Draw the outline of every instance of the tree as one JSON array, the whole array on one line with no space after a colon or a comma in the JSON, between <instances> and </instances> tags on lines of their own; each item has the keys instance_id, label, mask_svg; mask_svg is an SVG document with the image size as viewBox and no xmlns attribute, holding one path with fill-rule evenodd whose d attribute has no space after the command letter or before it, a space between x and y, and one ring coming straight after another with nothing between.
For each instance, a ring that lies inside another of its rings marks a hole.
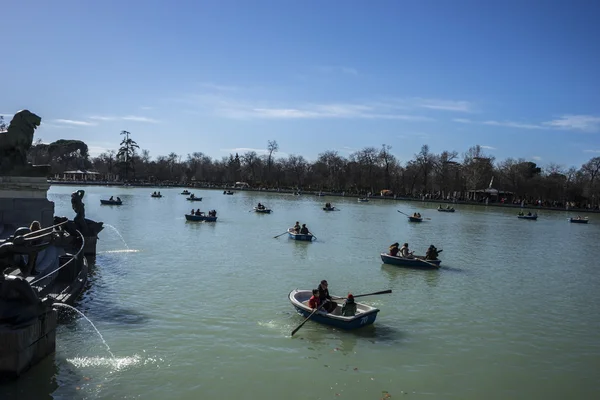
<instances>
[{"instance_id":1,"label":"tree","mask_svg":"<svg viewBox=\"0 0 600 400\"><path fill-rule=\"evenodd\" d=\"M8 124L4 121L4 117L2 116L0 116L0 132L2 131L6 131L8 128Z\"/></svg>"},{"instance_id":2,"label":"tree","mask_svg":"<svg viewBox=\"0 0 600 400\"><path fill-rule=\"evenodd\" d=\"M129 179L128 178L129 170L133 170L135 177L135 170L134 159L136 155L136 149L140 149L138 145L134 140L130 138L130 132L126 131L123 131L119 134L124 136L124 137L120 144L121 147L119 149L116 156L120 166L124 169L125 175L125 180Z\"/></svg>"},{"instance_id":3,"label":"tree","mask_svg":"<svg viewBox=\"0 0 600 400\"><path fill-rule=\"evenodd\" d=\"M49 156L50 165L53 165L57 172L63 172L70 169L88 169L91 165L89 158L88 148L87 144L79 140L67 140L61 139L51 143L47 147L47 152Z\"/></svg>"},{"instance_id":4,"label":"tree","mask_svg":"<svg viewBox=\"0 0 600 400\"><path fill-rule=\"evenodd\" d=\"M268 178L266 179L271 179L271 172L273 157L272 157L274 152L275 153L279 150L279 146L276 140L269 140L268 143L267 149L268 153L267 164L268 174Z\"/></svg>"}]
</instances>

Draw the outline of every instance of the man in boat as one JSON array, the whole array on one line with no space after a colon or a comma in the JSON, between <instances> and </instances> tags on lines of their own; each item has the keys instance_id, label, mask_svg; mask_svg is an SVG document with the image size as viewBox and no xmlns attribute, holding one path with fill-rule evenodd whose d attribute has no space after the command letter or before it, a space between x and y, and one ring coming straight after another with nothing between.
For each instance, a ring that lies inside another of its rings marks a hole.
<instances>
[{"instance_id":1,"label":"man in boat","mask_svg":"<svg viewBox=\"0 0 600 400\"><path fill-rule=\"evenodd\" d=\"M190 213L190 215L195 215L195 211L193 208Z\"/></svg>"},{"instance_id":2,"label":"man in boat","mask_svg":"<svg viewBox=\"0 0 600 400\"><path fill-rule=\"evenodd\" d=\"M434 245L430 245L427 251L426 250L425 260L437 260L438 258L439 253L443 251L444 250L437 250L437 249Z\"/></svg>"},{"instance_id":3,"label":"man in boat","mask_svg":"<svg viewBox=\"0 0 600 400\"><path fill-rule=\"evenodd\" d=\"M528 212L527 216L532 216L531 212Z\"/></svg>"},{"instance_id":4,"label":"man in boat","mask_svg":"<svg viewBox=\"0 0 600 400\"><path fill-rule=\"evenodd\" d=\"M357 310L357 306L354 300L354 298L352 294L348 294L348 296L343 305L342 308L341 312L342 316L350 317L355 316Z\"/></svg>"},{"instance_id":5,"label":"man in boat","mask_svg":"<svg viewBox=\"0 0 600 400\"><path fill-rule=\"evenodd\" d=\"M195 213L196 216L202 216L204 213L200 211L200 209L198 208Z\"/></svg>"},{"instance_id":6,"label":"man in boat","mask_svg":"<svg viewBox=\"0 0 600 400\"><path fill-rule=\"evenodd\" d=\"M322 280L318 287L319 296L321 303L327 302L328 303L323 305L323 309L329 313L333 312L337 307L337 303L333 301L329 294L328 287L328 283L326 280Z\"/></svg>"},{"instance_id":7,"label":"man in boat","mask_svg":"<svg viewBox=\"0 0 600 400\"><path fill-rule=\"evenodd\" d=\"M408 243L404 243L401 249L400 250L400 256L406 258L413 258L413 252L409 251Z\"/></svg>"},{"instance_id":8,"label":"man in boat","mask_svg":"<svg viewBox=\"0 0 600 400\"><path fill-rule=\"evenodd\" d=\"M112 195L109 200L110 201L114 201L114 197Z\"/></svg>"},{"instance_id":9,"label":"man in boat","mask_svg":"<svg viewBox=\"0 0 600 400\"><path fill-rule=\"evenodd\" d=\"M293 228L293 229L296 234L300 233L301 228L299 222L300 221L296 221L296 223L294 227Z\"/></svg>"},{"instance_id":10,"label":"man in boat","mask_svg":"<svg viewBox=\"0 0 600 400\"><path fill-rule=\"evenodd\" d=\"M304 235L308 235L310 233L307 227L306 228L306 224L303 224L301 229L300 232L300 233Z\"/></svg>"},{"instance_id":11,"label":"man in boat","mask_svg":"<svg viewBox=\"0 0 600 400\"><path fill-rule=\"evenodd\" d=\"M121 202L120 196L119 198L117 195L117 202Z\"/></svg>"},{"instance_id":12,"label":"man in boat","mask_svg":"<svg viewBox=\"0 0 600 400\"><path fill-rule=\"evenodd\" d=\"M397 242L393 244L389 247L389 255L396 257L398 255L399 249L399 243Z\"/></svg>"}]
</instances>

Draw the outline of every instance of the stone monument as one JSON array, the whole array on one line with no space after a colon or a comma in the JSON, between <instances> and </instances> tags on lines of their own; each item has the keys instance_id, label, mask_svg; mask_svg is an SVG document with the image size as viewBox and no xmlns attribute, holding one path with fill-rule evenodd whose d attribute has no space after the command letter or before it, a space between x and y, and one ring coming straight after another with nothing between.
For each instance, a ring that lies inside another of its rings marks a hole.
<instances>
[{"instance_id":1,"label":"stone monument","mask_svg":"<svg viewBox=\"0 0 600 400\"><path fill-rule=\"evenodd\" d=\"M73 236L78 236L75 231L79 231L83 235L85 240L84 253L87 256L96 255L96 246L98 238L98 233L104 229L102 222L96 222L85 218L85 206L82 200L85 194L85 190L77 190L71 194L71 205L76 215L73 221L68 221L68 218L64 217L54 217L53 223L56 224L67 221L63 229L68 232Z\"/></svg>"},{"instance_id":2,"label":"stone monument","mask_svg":"<svg viewBox=\"0 0 600 400\"><path fill-rule=\"evenodd\" d=\"M47 192L50 186L46 178L50 169L48 165L34 166L27 162L27 152L31 147L35 130L41 124L41 118L27 110L21 110L15 114L5 132L0 132L0 236L4 230L11 231L21 226L28 226L32 221L37 220L44 226L52 226L54 213L54 203L47 199Z\"/></svg>"}]
</instances>

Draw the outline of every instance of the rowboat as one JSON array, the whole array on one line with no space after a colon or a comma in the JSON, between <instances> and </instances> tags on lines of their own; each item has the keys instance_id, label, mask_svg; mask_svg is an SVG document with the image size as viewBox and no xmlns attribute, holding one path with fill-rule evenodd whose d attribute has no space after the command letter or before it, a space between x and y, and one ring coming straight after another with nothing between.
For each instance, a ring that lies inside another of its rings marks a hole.
<instances>
[{"instance_id":1,"label":"rowboat","mask_svg":"<svg viewBox=\"0 0 600 400\"><path fill-rule=\"evenodd\" d=\"M215 217L204 215L196 215L186 214L185 217L187 221L199 221L214 222L218 221L216 215Z\"/></svg>"},{"instance_id":2,"label":"rowboat","mask_svg":"<svg viewBox=\"0 0 600 400\"><path fill-rule=\"evenodd\" d=\"M100 200L102 206L103 205L122 205L122 201L112 200Z\"/></svg>"},{"instance_id":3,"label":"rowboat","mask_svg":"<svg viewBox=\"0 0 600 400\"><path fill-rule=\"evenodd\" d=\"M441 260L427 260L425 261L423 256L414 256L414 258L409 258L394 256L384 253L380 253L383 263L403 267L419 268L430 269L435 269L440 267Z\"/></svg>"},{"instance_id":4,"label":"rowboat","mask_svg":"<svg viewBox=\"0 0 600 400\"><path fill-rule=\"evenodd\" d=\"M538 217L537 214L532 214L534 215L517 215L518 219L535 220L537 220Z\"/></svg>"},{"instance_id":5,"label":"rowboat","mask_svg":"<svg viewBox=\"0 0 600 400\"><path fill-rule=\"evenodd\" d=\"M256 207L254 207L254 211L258 213L261 213L270 214L272 210L270 209L265 209L267 208L260 209Z\"/></svg>"},{"instance_id":6,"label":"rowboat","mask_svg":"<svg viewBox=\"0 0 600 400\"><path fill-rule=\"evenodd\" d=\"M186 190L185 190L179 194L184 195L189 195L192 193Z\"/></svg>"},{"instance_id":7,"label":"rowboat","mask_svg":"<svg viewBox=\"0 0 600 400\"><path fill-rule=\"evenodd\" d=\"M202 197L190 197L186 198L186 200L191 201L202 201Z\"/></svg>"},{"instance_id":8,"label":"rowboat","mask_svg":"<svg viewBox=\"0 0 600 400\"><path fill-rule=\"evenodd\" d=\"M369 202L369 199L367 198L360 198L359 197L358 202Z\"/></svg>"},{"instance_id":9,"label":"rowboat","mask_svg":"<svg viewBox=\"0 0 600 400\"><path fill-rule=\"evenodd\" d=\"M323 210L326 211L335 211L335 207L323 207Z\"/></svg>"},{"instance_id":10,"label":"rowboat","mask_svg":"<svg viewBox=\"0 0 600 400\"><path fill-rule=\"evenodd\" d=\"M409 216L408 218L410 222L422 222L423 220L423 218L421 217L417 217Z\"/></svg>"},{"instance_id":11,"label":"rowboat","mask_svg":"<svg viewBox=\"0 0 600 400\"><path fill-rule=\"evenodd\" d=\"M375 322L377 315L380 310L374 307L361 303L356 302L357 311L355 316L350 316L346 317L341 315L341 310L342 306L340 303L333 312L329 313L320 310L313 314L311 318L312 321L346 330L350 330L373 324ZM304 290L294 289L289 294L289 300L298 313L304 317L308 317L314 310L308 306L308 301L312 295L312 290Z\"/></svg>"},{"instance_id":12,"label":"rowboat","mask_svg":"<svg viewBox=\"0 0 600 400\"><path fill-rule=\"evenodd\" d=\"M288 237L291 239L301 241L312 241L313 237L313 235L309 233L310 234L305 234L295 233L293 228L289 228L288 231Z\"/></svg>"},{"instance_id":13,"label":"rowboat","mask_svg":"<svg viewBox=\"0 0 600 400\"><path fill-rule=\"evenodd\" d=\"M231 191L224 191L223 194L229 195L233 195L235 193Z\"/></svg>"},{"instance_id":14,"label":"rowboat","mask_svg":"<svg viewBox=\"0 0 600 400\"><path fill-rule=\"evenodd\" d=\"M151 197L154 198L161 198L164 196L160 195L157 195L151 194Z\"/></svg>"},{"instance_id":15,"label":"rowboat","mask_svg":"<svg viewBox=\"0 0 600 400\"><path fill-rule=\"evenodd\" d=\"M585 218L571 218L568 220L572 223L580 223L587 224L589 220L588 221L588 217L583 217Z\"/></svg>"},{"instance_id":16,"label":"rowboat","mask_svg":"<svg viewBox=\"0 0 600 400\"><path fill-rule=\"evenodd\" d=\"M442 212L455 212L455 209L454 208L446 209L442 208L438 208L437 211Z\"/></svg>"}]
</instances>

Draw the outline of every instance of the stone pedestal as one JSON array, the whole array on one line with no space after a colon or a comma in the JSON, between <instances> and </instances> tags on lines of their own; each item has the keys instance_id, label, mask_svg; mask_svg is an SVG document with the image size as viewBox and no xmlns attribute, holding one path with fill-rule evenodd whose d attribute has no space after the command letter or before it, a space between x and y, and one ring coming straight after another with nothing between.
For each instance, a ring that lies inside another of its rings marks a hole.
<instances>
[{"instance_id":1,"label":"stone pedestal","mask_svg":"<svg viewBox=\"0 0 600 400\"><path fill-rule=\"evenodd\" d=\"M16 227L25 226L29 226L33 220L39 221L44 228L53 225L54 209L54 203L47 199L47 192L50 186L45 177L4 176L0 176L0 224L8 224Z\"/></svg>"},{"instance_id":2,"label":"stone pedestal","mask_svg":"<svg viewBox=\"0 0 600 400\"><path fill-rule=\"evenodd\" d=\"M26 326L15 329L11 327L4 327L0 326L0 380L17 378L48 355L54 353L57 322L57 312L49 308L46 312Z\"/></svg>"}]
</instances>

